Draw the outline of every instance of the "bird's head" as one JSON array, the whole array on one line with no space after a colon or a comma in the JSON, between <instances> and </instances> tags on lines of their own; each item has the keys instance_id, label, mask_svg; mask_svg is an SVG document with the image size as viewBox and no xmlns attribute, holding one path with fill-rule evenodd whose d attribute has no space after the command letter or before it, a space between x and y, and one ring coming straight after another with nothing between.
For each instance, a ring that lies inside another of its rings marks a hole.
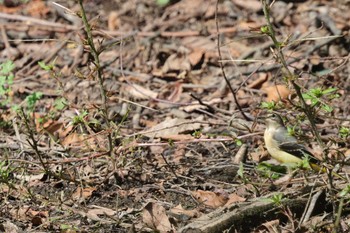
<instances>
[{"instance_id":1,"label":"bird's head","mask_svg":"<svg viewBox=\"0 0 350 233\"><path fill-rule=\"evenodd\" d=\"M272 113L267 116L265 120L266 122L267 127L273 127L284 126L283 120L282 120L281 116L275 113Z\"/></svg>"}]
</instances>

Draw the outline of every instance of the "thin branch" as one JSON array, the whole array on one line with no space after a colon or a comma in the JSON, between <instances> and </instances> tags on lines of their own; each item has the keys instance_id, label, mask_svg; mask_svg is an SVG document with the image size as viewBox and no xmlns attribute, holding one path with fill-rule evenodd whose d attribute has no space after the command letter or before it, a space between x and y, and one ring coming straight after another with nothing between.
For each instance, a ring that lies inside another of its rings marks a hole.
<instances>
[{"instance_id":1,"label":"thin branch","mask_svg":"<svg viewBox=\"0 0 350 233\"><path fill-rule=\"evenodd\" d=\"M216 5L215 18L217 34L217 46L219 58L220 62L219 62L222 73L226 83L229 88L230 91L233 95L235 103L237 107L241 113L245 120L250 120L249 118L244 112L238 101L237 96L236 97L237 90L235 91L229 81L224 70L224 66L222 61L221 63L222 59L223 61L220 46L220 35L218 19L218 8L219 0L217 0Z\"/></svg>"}]
</instances>

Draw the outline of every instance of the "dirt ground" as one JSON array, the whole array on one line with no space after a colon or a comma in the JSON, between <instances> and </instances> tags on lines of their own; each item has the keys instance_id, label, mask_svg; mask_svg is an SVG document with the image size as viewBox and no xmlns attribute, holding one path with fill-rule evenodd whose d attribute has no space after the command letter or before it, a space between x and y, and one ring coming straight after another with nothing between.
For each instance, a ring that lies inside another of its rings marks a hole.
<instances>
[{"instance_id":1,"label":"dirt ground","mask_svg":"<svg viewBox=\"0 0 350 233\"><path fill-rule=\"evenodd\" d=\"M346 0L314 0L276 1L272 4L269 14L287 64L294 78L287 77L277 53L276 45L263 30L266 23L261 1L255 0L194 0L166 1L146 0L82 1L91 33L86 32L83 13L78 1L2 0L0 6L0 159L0 231L7 232L285 232L350 232L348 160L350 153L350 55L350 2ZM272 110L279 113L292 133L307 146L326 168L321 174L309 169L283 167L269 156L264 145L264 117ZM316 139L292 80L297 83L313 114L321 142Z\"/></svg>"}]
</instances>

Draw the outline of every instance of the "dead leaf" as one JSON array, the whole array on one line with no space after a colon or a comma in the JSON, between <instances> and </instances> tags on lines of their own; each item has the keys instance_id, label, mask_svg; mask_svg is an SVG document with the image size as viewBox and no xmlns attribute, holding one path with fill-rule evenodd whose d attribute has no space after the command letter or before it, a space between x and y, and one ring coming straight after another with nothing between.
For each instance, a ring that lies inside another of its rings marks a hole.
<instances>
[{"instance_id":1,"label":"dead leaf","mask_svg":"<svg viewBox=\"0 0 350 233\"><path fill-rule=\"evenodd\" d=\"M171 224L167 215L166 216L166 211L164 207L156 203L149 202L143 209L142 213L143 217L143 222L148 226L153 229L157 230L161 233L172 232L174 232Z\"/></svg>"},{"instance_id":2,"label":"dead leaf","mask_svg":"<svg viewBox=\"0 0 350 233\"><path fill-rule=\"evenodd\" d=\"M198 191L193 191L192 194L198 201L208 206L213 208L217 208L223 206L227 201L227 197L221 194L212 192L210 191L196 190Z\"/></svg>"},{"instance_id":3,"label":"dead leaf","mask_svg":"<svg viewBox=\"0 0 350 233\"><path fill-rule=\"evenodd\" d=\"M31 221L34 227L35 226L39 226L46 222L49 215L48 211L34 211L36 210L29 209L26 214L27 214L27 216L31 217Z\"/></svg>"},{"instance_id":4,"label":"dead leaf","mask_svg":"<svg viewBox=\"0 0 350 233\"><path fill-rule=\"evenodd\" d=\"M6 223L2 223L2 227L4 231L4 233L12 233L23 232L21 231L20 231L18 227L13 223L9 221L4 222Z\"/></svg>"},{"instance_id":5,"label":"dead leaf","mask_svg":"<svg viewBox=\"0 0 350 233\"><path fill-rule=\"evenodd\" d=\"M181 133L188 131L192 131L196 130L200 128L200 123L195 123L194 121L175 118L173 119L167 119L164 121L152 127L146 131L142 132L141 133L145 136L152 138L169 138L169 136L178 135Z\"/></svg>"},{"instance_id":6,"label":"dead leaf","mask_svg":"<svg viewBox=\"0 0 350 233\"><path fill-rule=\"evenodd\" d=\"M234 193L233 193L229 195L229 198L226 204L224 205L227 206L233 203L239 202L243 202L247 199L245 198L244 198Z\"/></svg>"},{"instance_id":7,"label":"dead leaf","mask_svg":"<svg viewBox=\"0 0 350 233\"><path fill-rule=\"evenodd\" d=\"M109 13L108 20L108 29L111 31L117 30L120 26L121 23L119 15L117 11L112 11Z\"/></svg>"},{"instance_id":8,"label":"dead leaf","mask_svg":"<svg viewBox=\"0 0 350 233\"><path fill-rule=\"evenodd\" d=\"M138 100L144 100L152 98L157 98L158 94L158 93L146 88L136 84L131 84L133 85L128 85L124 86L126 92L134 98Z\"/></svg>"},{"instance_id":9,"label":"dead leaf","mask_svg":"<svg viewBox=\"0 0 350 233\"><path fill-rule=\"evenodd\" d=\"M266 102L267 101L272 101L277 102L280 100L282 100L287 99L290 93L290 90L284 85L275 85L271 86L265 87L263 89L267 94Z\"/></svg>"},{"instance_id":10,"label":"dead leaf","mask_svg":"<svg viewBox=\"0 0 350 233\"><path fill-rule=\"evenodd\" d=\"M35 174L31 175L27 175L21 174L19 175L15 173L12 175L17 179L25 181L29 183L30 184L35 182L38 181L42 180L45 176L45 173L42 173L34 175ZM31 186L29 185L28 185L29 187Z\"/></svg>"},{"instance_id":11,"label":"dead leaf","mask_svg":"<svg viewBox=\"0 0 350 233\"><path fill-rule=\"evenodd\" d=\"M168 73L170 71L190 71L191 69L191 65L189 60L187 56L178 54L171 54L167 59L162 68L162 72L164 73Z\"/></svg>"},{"instance_id":12,"label":"dead leaf","mask_svg":"<svg viewBox=\"0 0 350 233\"><path fill-rule=\"evenodd\" d=\"M182 45L187 47L194 51L203 51L203 53L210 50L216 52L216 46L217 46L215 42L207 37L196 36L194 37L187 37L182 40Z\"/></svg>"},{"instance_id":13,"label":"dead leaf","mask_svg":"<svg viewBox=\"0 0 350 233\"><path fill-rule=\"evenodd\" d=\"M260 232L267 232L272 233L279 232L278 225L279 227L280 222L277 218L276 220L274 220L266 222L260 226L259 226L257 230Z\"/></svg>"},{"instance_id":14,"label":"dead leaf","mask_svg":"<svg viewBox=\"0 0 350 233\"><path fill-rule=\"evenodd\" d=\"M103 142L103 136L98 134L92 135L81 134L73 132L64 138L61 143L62 143L63 146L80 146L84 145L88 148L92 149L96 149L101 143L98 142Z\"/></svg>"},{"instance_id":15,"label":"dead leaf","mask_svg":"<svg viewBox=\"0 0 350 233\"><path fill-rule=\"evenodd\" d=\"M257 0L232 0L234 4L235 4L240 7L244 9L250 10L254 12L257 12L261 10L262 8L262 4Z\"/></svg>"},{"instance_id":16,"label":"dead leaf","mask_svg":"<svg viewBox=\"0 0 350 233\"><path fill-rule=\"evenodd\" d=\"M172 102L178 102L180 99L181 95L183 92L183 87L181 82L177 82L175 83L168 88L172 91L171 92L168 96L167 99L168 100Z\"/></svg>"},{"instance_id":17,"label":"dead leaf","mask_svg":"<svg viewBox=\"0 0 350 233\"><path fill-rule=\"evenodd\" d=\"M85 200L91 196L96 189L95 187L90 187L84 188L78 187L74 193L72 194L72 198L73 200L81 202Z\"/></svg>"},{"instance_id":18,"label":"dead leaf","mask_svg":"<svg viewBox=\"0 0 350 233\"><path fill-rule=\"evenodd\" d=\"M199 211L195 209L191 210L185 210L180 203L178 206L172 208L170 211L172 214L180 216L183 215L187 216L188 218L192 218L197 217L201 214L200 213ZM183 219L183 217L178 217L181 219Z\"/></svg>"},{"instance_id":19,"label":"dead leaf","mask_svg":"<svg viewBox=\"0 0 350 233\"><path fill-rule=\"evenodd\" d=\"M99 206L92 206L96 208L92 209L90 209L86 214L86 216L90 219L97 221L101 221L105 222L106 221L97 216L99 215L106 216L104 215L111 216L112 216L116 214L116 211L115 211L111 209Z\"/></svg>"},{"instance_id":20,"label":"dead leaf","mask_svg":"<svg viewBox=\"0 0 350 233\"><path fill-rule=\"evenodd\" d=\"M189 61L192 67L193 67L199 64L202 59L203 59L204 51L201 49L195 49L195 50L191 52L188 56Z\"/></svg>"},{"instance_id":21,"label":"dead leaf","mask_svg":"<svg viewBox=\"0 0 350 233\"><path fill-rule=\"evenodd\" d=\"M45 2L43 1L30 1L27 6L26 9L26 10L31 16L39 18L43 17L49 13L50 12L50 8L47 7Z\"/></svg>"},{"instance_id":22,"label":"dead leaf","mask_svg":"<svg viewBox=\"0 0 350 233\"><path fill-rule=\"evenodd\" d=\"M266 82L268 78L268 75L263 73L259 73L259 74L258 78L248 85L249 88L258 89L260 89L262 85L262 84Z\"/></svg>"}]
</instances>

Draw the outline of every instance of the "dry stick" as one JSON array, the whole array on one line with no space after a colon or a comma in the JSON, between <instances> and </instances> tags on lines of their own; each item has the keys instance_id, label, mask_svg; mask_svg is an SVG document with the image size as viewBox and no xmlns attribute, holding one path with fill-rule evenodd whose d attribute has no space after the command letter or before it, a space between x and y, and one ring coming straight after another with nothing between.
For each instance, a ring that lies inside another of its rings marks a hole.
<instances>
[{"instance_id":1,"label":"dry stick","mask_svg":"<svg viewBox=\"0 0 350 233\"><path fill-rule=\"evenodd\" d=\"M340 231L337 231L341 229L339 229L340 223L340 219L344 205L344 197L341 197L339 205L336 219L334 225L335 226L333 230L332 229L332 233L336 233Z\"/></svg>"},{"instance_id":2,"label":"dry stick","mask_svg":"<svg viewBox=\"0 0 350 233\"><path fill-rule=\"evenodd\" d=\"M235 103L237 107L241 113L245 120L250 120L249 117L247 117L240 105L237 98L236 94L238 90L238 89L235 91L229 81L224 70L224 66L222 62L221 63L222 57L222 56L220 48L220 35L218 19L218 8L219 0L217 0L216 4L215 17L216 26L217 34L217 46L219 58L220 62L219 62L222 73L226 83L230 90L233 95Z\"/></svg>"},{"instance_id":3,"label":"dry stick","mask_svg":"<svg viewBox=\"0 0 350 233\"><path fill-rule=\"evenodd\" d=\"M175 169L170 165L165 157L164 153L162 151L161 155L164 161L175 176L177 179L179 178L176 173Z\"/></svg>"},{"instance_id":4,"label":"dry stick","mask_svg":"<svg viewBox=\"0 0 350 233\"><path fill-rule=\"evenodd\" d=\"M94 60L94 64L96 68L98 81L99 83L100 92L103 104L102 111L104 119L106 122L107 128L110 129L111 127L108 115L108 100L106 95L106 91L104 87L104 78L103 76L99 58L99 53L96 49L93 40L91 29L91 27L87 19L83 5L82 0L79 0L79 4L81 9L81 18L84 24L86 33L87 33L87 41L90 47L92 56L93 56ZM112 133L108 131L108 153L110 157L112 156L113 144L112 137Z\"/></svg>"},{"instance_id":5,"label":"dry stick","mask_svg":"<svg viewBox=\"0 0 350 233\"><path fill-rule=\"evenodd\" d=\"M44 20L38 19L31 17L19 15L8 14L4 13L0 13L0 18L5 18L3 19L22 21L27 23L25 24L33 25L37 25L53 27L61 28L67 30L76 30L80 27L68 25L52 22Z\"/></svg>"},{"instance_id":6,"label":"dry stick","mask_svg":"<svg viewBox=\"0 0 350 233\"><path fill-rule=\"evenodd\" d=\"M39 150L37 141L34 136L35 133L30 124L30 120L22 107L20 110L20 112L23 118L25 124L25 128L26 128L28 133L29 139L26 140L34 151L36 155L39 160L41 165L45 171L46 174L52 174L47 164L42 157L40 150Z\"/></svg>"},{"instance_id":7,"label":"dry stick","mask_svg":"<svg viewBox=\"0 0 350 233\"><path fill-rule=\"evenodd\" d=\"M306 204L306 206L304 210L304 212L300 220L298 228L300 228L302 224L303 224L310 220L311 215L316 206L317 202L318 201L320 196L323 192L323 190L319 190L316 194L312 195L315 188L315 183L312 187L312 190L310 191L310 195ZM315 181L316 183L316 180Z\"/></svg>"},{"instance_id":8,"label":"dry stick","mask_svg":"<svg viewBox=\"0 0 350 233\"><path fill-rule=\"evenodd\" d=\"M210 112L214 112L214 108L208 104L204 103L200 98L195 95L196 94L191 93L190 96L199 102L199 104L204 106L207 107Z\"/></svg>"}]
</instances>

